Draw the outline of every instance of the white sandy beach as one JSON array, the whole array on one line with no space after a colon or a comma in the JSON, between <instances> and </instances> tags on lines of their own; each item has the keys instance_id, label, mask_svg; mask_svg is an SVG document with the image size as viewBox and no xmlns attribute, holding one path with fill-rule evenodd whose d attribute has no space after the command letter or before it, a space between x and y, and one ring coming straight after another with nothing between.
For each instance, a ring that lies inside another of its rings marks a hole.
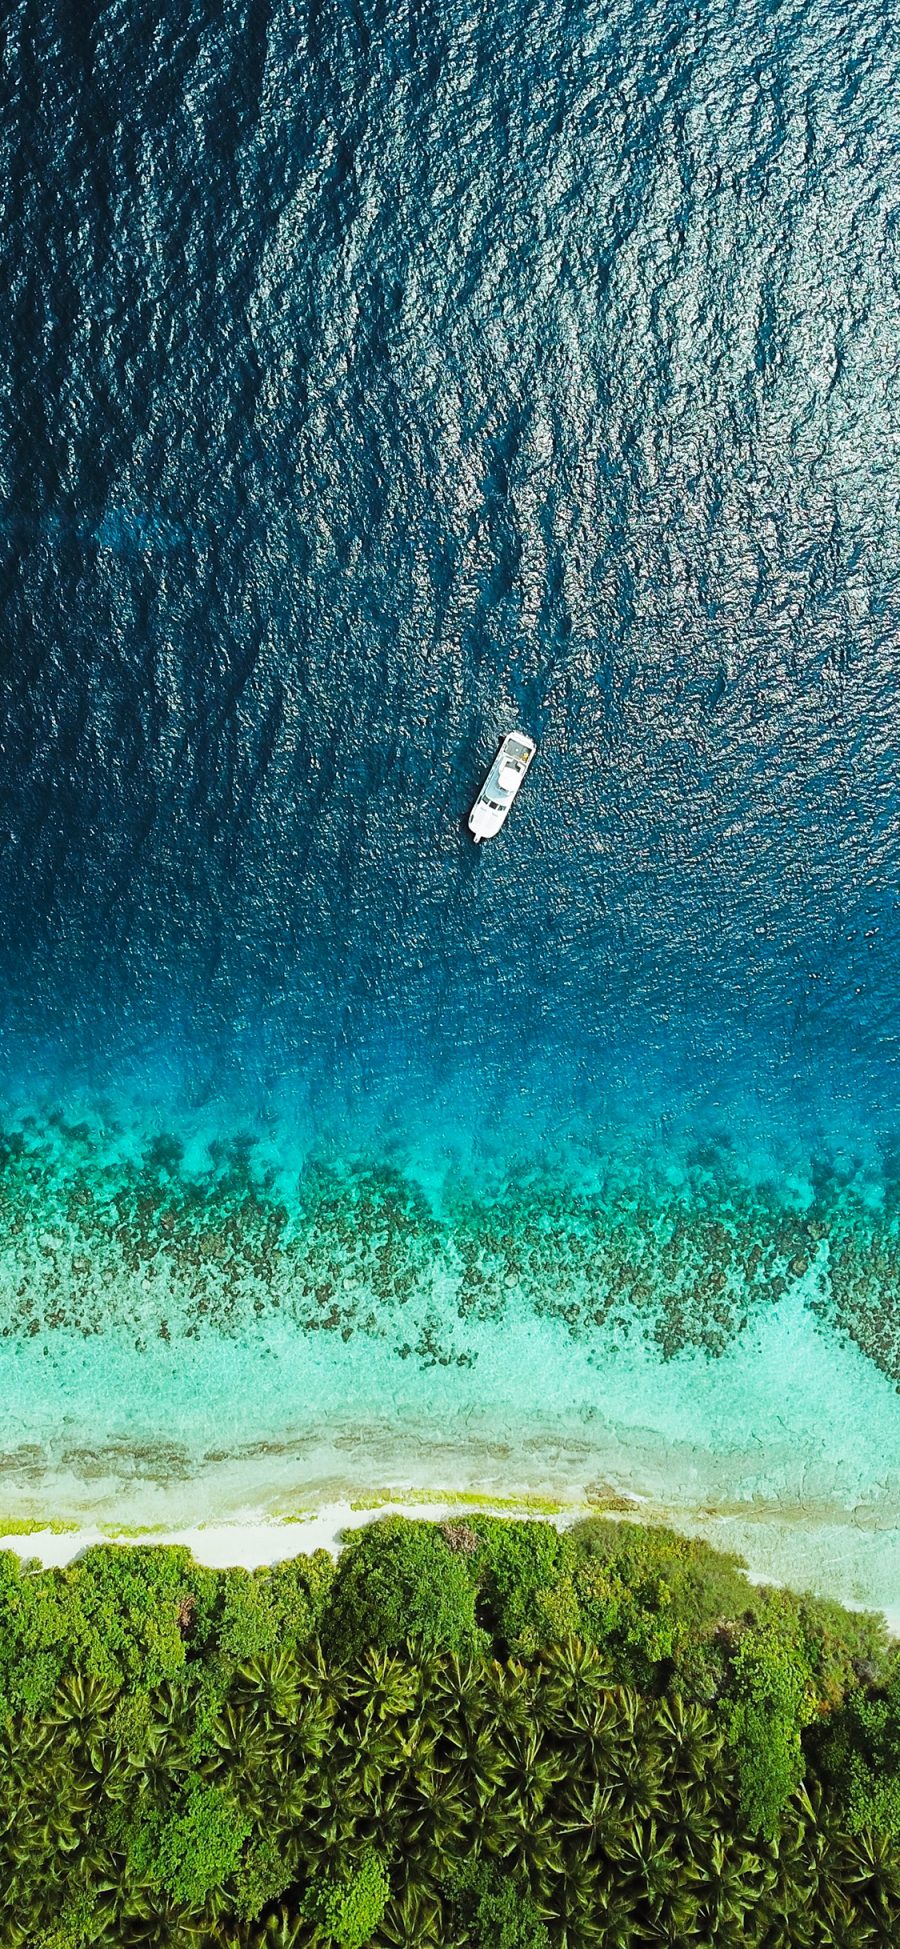
<instances>
[{"instance_id":1,"label":"white sandy beach","mask_svg":"<svg viewBox=\"0 0 900 1949\"><path fill-rule=\"evenodd\" d=\"M856 1348L822 1333L796 1293L713 1362L693 1354L666 1363L638 1340L586 1353L559 1322L534 1320L479 1327L477 1367L421 1369L378 1342L315 1343L276 1327L247 1342L220 1338L140 1353L109 1335L101 1349L61 1336L49 1357L35 1340L0 1352L0 1395L7 1407L0 1541L41 1560L64 1561L98 1538L178 1540L205 1562L258 1564L337 1542L342 1531L389 1506L427 1515L467 1507L542 1514L567 1522L589 1513L637 1511L741 1556L754 1576L900 1616L900 1401L892 1384Z\"/></svg>"}]
</instances>

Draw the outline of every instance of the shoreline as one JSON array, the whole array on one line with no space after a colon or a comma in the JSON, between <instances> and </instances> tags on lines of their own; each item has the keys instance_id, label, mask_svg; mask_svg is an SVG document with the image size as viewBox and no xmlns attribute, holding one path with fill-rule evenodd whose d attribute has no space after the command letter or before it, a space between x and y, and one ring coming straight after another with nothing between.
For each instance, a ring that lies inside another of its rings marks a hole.
<instances>
[{"instance_id":1,"label":"shoreline","mask_svg":"<svg viewBox=\"0 0 900 1949\"><path fill-rule=\"evenodd\" d=\"M403 1360L387 1341L311 1341L287 1321L241 1342L210 1334L195 1342L137 1348L112 1335L100 1345L65 1337L48 1353L37 1337L0 1354L7 1400L16 1407L0 1483L0 1542L32 1557L45 1548L60 1562L95 1540L184 1541L200 1555L217 1540L225 1562L261 1562L336 1543L339 1530L391 1506L413 1514L471 1507L569 1522L592 1513L633 1513L740 1557L758 1579L900 1617L900 1399L857 1348L823 1331L799 1292L785 1299L713 1363L696 1353L667 1360L643 1339L586 1348L555 1318L480 1323L476 1368Z\"/></svg>"},{"instance_id":2,"label":"shoreline","mask_svg":"<svg viewBox=\"0 0 900 1949\"><path fill-rule=\"evenodd\" d=\"M26 1524L0 1532L0 1548L40 1561L42 1568L65 1566L94 1544L185 1545L198 1562L210 1568L244 1567L250 1571L324 1548L337 1556L347 1533L390 1515L440 1522L466 1512L520 1519L549 1521L561 1528L592 1515L621 1513L588 1504L554 1507L538 1498L504 1499L448 1494L442 1495L378 1496L363 1504L343 1498L322 1505L317 1512L292 1517L260 1516L167 1528L125 1529L112 1525ZM637 1515L641 1504L636 1497L633 1507Z\"/></svg>"},{"instance_id":3,"label":"shoreline","mask_svg":"<svg viewBox=\"0 0 900 1949\"><path fill-rule=\"evenodd\" d=\"M241 1567L252 1571L324 1548L337 1556L348 1534L388 1515L440 1522L467 1512L523 1520L546 1520L561 1530L591 1517L637 1520L651 1526L666 1526L743 1559L748 1580L831 1597L848 1609L881 1612L891 1633L900 1638L900 1581L890 1601L880 1603L803 1574L804 1553L796 1547L805 1529L807 1545L824 1542L826 1529L839 1539L841 1529L869 1537L874 1546L889 1533L900 1567L900 1531L862 1530L851 1512L843 1512L844 1522L815 1523L801 1510L688 1511L667 1509L644 1496L611 1491L608 1497L554 1504L540 1497L500 1498L459 1492L379 1493L362 1502L340 1497L297 1516L258 1515L178 1526L157 1525L131 1529L110 1524L22 1523L0 1531L0 1551L10 1551L45 1568L64 1567L95 1545L187 1547L198 1564L213 1568Z\"/></svg>"}]
</instances>

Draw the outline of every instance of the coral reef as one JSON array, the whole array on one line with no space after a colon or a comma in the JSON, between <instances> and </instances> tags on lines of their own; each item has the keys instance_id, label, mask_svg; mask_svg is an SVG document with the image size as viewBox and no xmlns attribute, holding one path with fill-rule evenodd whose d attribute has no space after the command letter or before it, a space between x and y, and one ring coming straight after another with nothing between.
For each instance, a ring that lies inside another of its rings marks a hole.
<instances>
[{"instance_id":1,"label":"coral reef","mask_svg":"<svg viewBox=\"0 0 900 1949\"><path fill-rule=\"evenodd\" d=\"M677 1177L599 1164L593 1181L521 1166L489 1189L474 1190L459 1174L431 1184L395 1161L309 1159L298 1172L276 1171L251 1137L210 1144L201 1165L188 1164L179 1138L160 1132L137 1153L110 1131L54 1117L28 1119L0 1136L0 1331L5 1336L48 1336L63 1328L89 1337L114 1327L131 1333L139 1347L208 1331L237 1336L254 1320L280 1312L304 1332L376 1336L422 1366L473 1361L467 1327L514 1312L555 1317L578 1339L642 1331L666 1358L692 1347L714 1357L797 1283L822 1321L846 1331L884 1371L900 1379L900 1175L889 1159L877 1184L815 1162L806 1185L750 1182L727 1147L698 1149Z\"/></svg>"}]
</instances>

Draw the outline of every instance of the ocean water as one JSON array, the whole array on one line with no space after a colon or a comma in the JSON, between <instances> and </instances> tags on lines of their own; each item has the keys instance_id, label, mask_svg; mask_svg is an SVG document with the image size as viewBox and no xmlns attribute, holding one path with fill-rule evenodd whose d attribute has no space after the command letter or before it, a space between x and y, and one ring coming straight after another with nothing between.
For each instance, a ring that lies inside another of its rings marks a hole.
<instances>
[{"instance_id":1,"label":"ocean water","mask_svg":"<svg viewBox=\"0 0 900 1949\"><path fill-rule=\"evenodd\" d=\"M900 618L900 427L897 410L900 41L883 6L540 3L107 5L86 11L30 2L9 10L2 37L0 437L0 1388L1 1495L11 1515L165 1507L174 1487L195 1517L405 1483L647 1495L685 1520L737 1511L828 1530L809 1577L859 1598L900 1601L900 1549L887 1546L900 1478L900 797L896 784ZM502 836L476 851L464 817L501 732L516 723L539 739L539 756ZM833 1537L851 1518L877 1540L847 1569Z\"/></svg>"}]
</instances>

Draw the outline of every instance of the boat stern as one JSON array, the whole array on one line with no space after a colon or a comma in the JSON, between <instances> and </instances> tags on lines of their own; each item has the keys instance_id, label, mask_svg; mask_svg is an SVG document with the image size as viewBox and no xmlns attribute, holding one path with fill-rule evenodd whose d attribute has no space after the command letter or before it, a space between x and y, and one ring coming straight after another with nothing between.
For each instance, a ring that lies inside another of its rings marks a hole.
<instances>
[{"instance_id":1,"label":"boat stern","mask_svg":"<svg viewBox=\"0 0 900 1949\"><path fill-rule=\"evenodd\" d=\"M479 799L473 807L469 815L468 826L475 843L494 836L503 822L504 814L495 810L484 799Z\"/></svg>"}]
</instances>

